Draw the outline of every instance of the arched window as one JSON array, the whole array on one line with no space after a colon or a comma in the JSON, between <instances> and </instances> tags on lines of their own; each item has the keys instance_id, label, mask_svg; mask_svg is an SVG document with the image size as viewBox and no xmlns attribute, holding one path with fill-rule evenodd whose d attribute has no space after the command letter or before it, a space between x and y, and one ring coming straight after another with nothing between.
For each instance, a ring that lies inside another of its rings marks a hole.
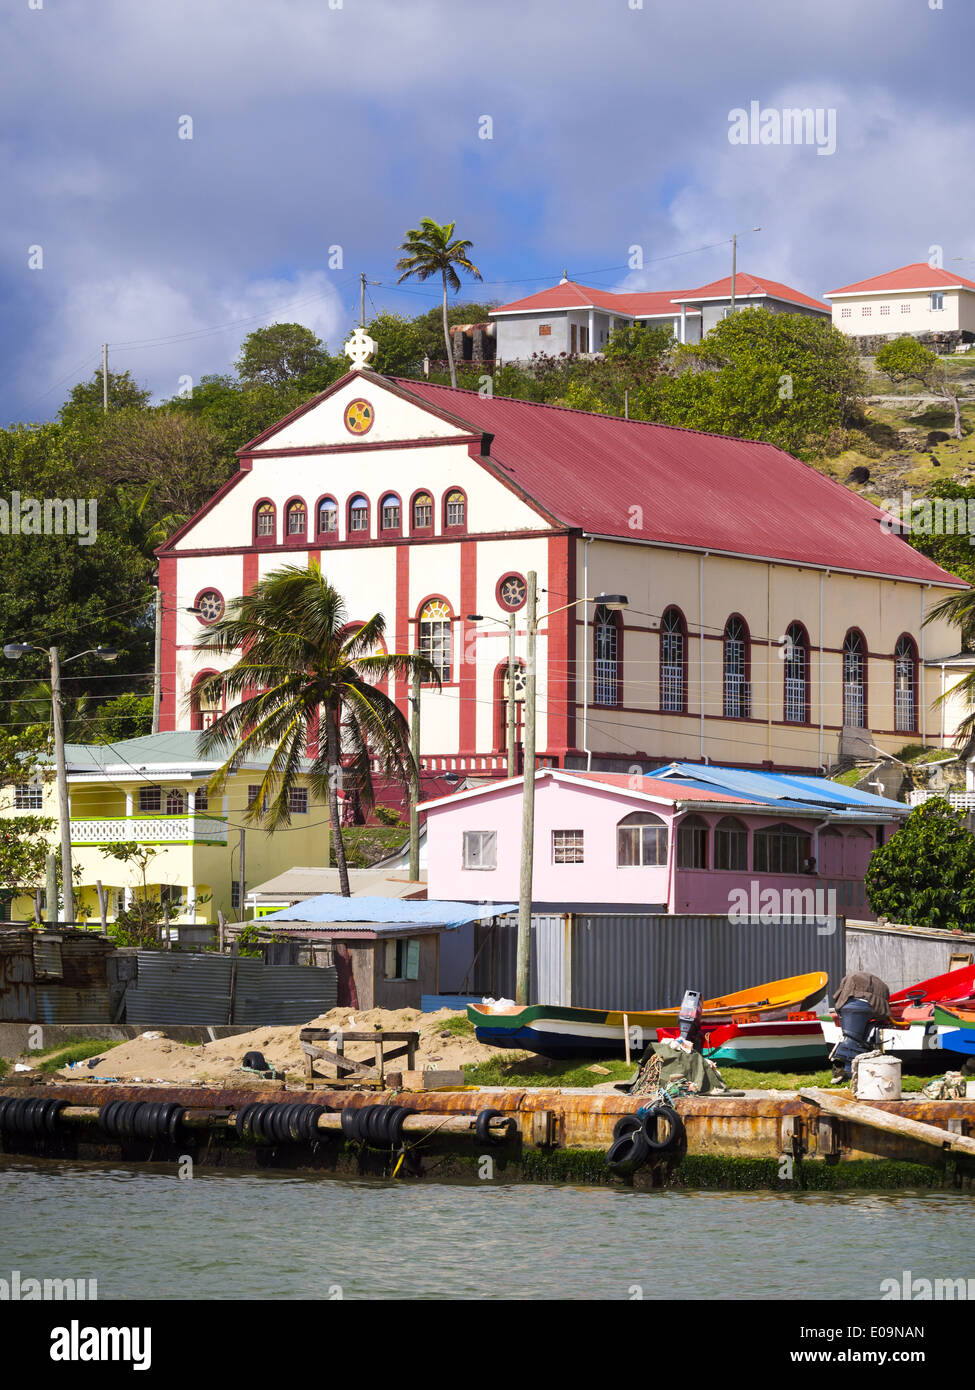
<instances>
[{"instance_id":1,"label":"arched window","mask_svg":"<svg viewBox=\"0 0 975 1390\"><path fill-rule=\"evenodd\" d=\"M177 816L185 814L186 808L186 801L183 791L179 789L169 789L166 794L166 814Z\"/></svg>"},{"instance_id":2,"label":"arched window","mask_svg":"<svg viewBox=\"0 0 975 1390\"><path fill-rule=\"evenodd\" d=\"M286 535L289 540L304 539L307 533L307 510L305 502L299 498L288 503L286 510Z\"/></svg>"},{"instance_id":3,"label":"arched window","mask_svg":"<svg viewBox=\"0 0 975 1390\"><path fill-rule=\"evenodd\" d=\"M402 511L400 497L393 492L383 497L380 506L380 523L381 531L385 533L396 532L398 535L401 531L401 523Z\"/></svg>"},{"instance_id":4,"label":"arched window","mask_svg":"<svg viewBox=\"0 0 975 1390\"><path fill-rule=\"evenodd\" d=\"M336 537L338 530L338 507L336 501L330 497L325 497L318 502L317 515L317 530L320 537Z\"/></svg>"},{"instance_id":5,"label":"arched window","mask_svg":"<svg viewBox=\"0 0 975 1390\"><path fill-rule=\"evenodd\" d=\"M273 543L276 537L276 509L273 503L269 501L265 501L258 504L255 511L254 530L255 540L260 543L269 544Z\"/></svg>"},{"instance_id":6,"label":"arched window","mask_svg":"<svg viewBox=\"0 0 975 1390\"><path fill-rule=\"evenodd\" d=\"M509 674L508 661L498 664L495 672L494 693L495 726L494 731L494 748L499 752L506 752L510 757L511 751L508 747L509 707ZM520 660L515 663L514 680L514 757L512 766L520 771L523 739L526 672L524 663Z\"/></svg>"},{"instance_id":7,"label":"arched window","mask_svg":"<svg viewBox=\"0 0 975 1390\"><path fill-rule=\"evenodd\" d=\"M918 725L918 657L916 644L909 635L904 634L898 639L895 649L894 671L895 675L895 730L902 732L916 732Z\"/></svg>"},{"instance_id":8,"label":"arched window","mask_svg":"<svg viewBox=\"0 0 975 1390\"><path fill-rule=\"evenodd\" d=\"M660 644L660 709L671 712L686 712L686 671L687 651L686 630L683 617L679 610L673 607L667 609L662 617Z\"/></svg>"},{"instance_id":9,"label":"arched window","mask_svg":"<svg viewBox=\"0 0 975 1390\"><path fill-rule=\"evenodd\" d=\"M593 700L596 705L616 707L622 703L620 672L621 661L620 624L620 615L597 605L593 622L594 686Z\"/></svg>"},{"instance_id":10,"label":"arched window","mask_svg":"<svg viewBox=\"0 0 975 1390\"><path fill-rule=\"evenodd\" d=\"M677 835L677 867L684 869L707 869L709 864L708 847L709 830L707 822L701 817L696 815L688 815L679 823Z\"/></svg>"},{"instance_id":11,"label":"arched window","mask_svg":"<svg viewBox=\"0 0 975 1390\"><path fill-rule=\"evenodd\" d=\"M784 722L803 724L809 722L809 648L808 637L802 624L794 621L787 630L784 646Z\"/></svg>"},{"instance_id":12,"label":"arched window","mask_svg":"<svg viewBox=\"0 0 975 1390\"><path fill-rule=\"evenodd\" d=\"M720 870L747 870L748 833L745 824L735 817L725 816L716 824L714 832L714 868Z\"/></svg>"},{"instance_id":13,"label":"arched window","mask_svg":"<svg viewBox=\"0 0 975 1390\"><path fill-rule=\"evenodd\" d=\"M349 501L348 516L348 533L350 537L354 536L358 538L369 535L369 506L368 499L362 495L356 495Z\"/></svg>"},{"instance_id":14,"label":"arched window","mask_svg":"<svg viewBox=\"0 0 975 1390\"><path fill-rule=\"evenodd\" d=\"M633 812L617 823L617 867L666 865L667 861L667 830L665 822L659 816L646 812Z\"/></svg>"},{"instance_id":15,"label":"arched window","mask_svg":"<svg viewBox=\"0 0 975 1390\"><path fill-rule=\"evenodd\" d=\"M457 530L466 528L466 497L464 492L455 488L447 493L444 500L444 528Z\"/></svg>"},{"instance_id":16,"label":"arched window","mask_svg":"<svg viewBox=\"0 0 975 1390\"><path fill-rule=\"evenodd\" d=\"M413 531L426 530L432 529L433 521L433 498L428 492L419 492L414 496L412 504L412 517L411 526Z\"/></svg>"},{"instance_id":17,"label":"arched window","mask_svg":"<svg viewBox=\"0 0 975 1390\"><path fill-rule=\"evenodd\" d=\"M811 854L810 837L806 832L786 823L780 823L755 831L753 839L753 872L800 874Z\"/></svg>"},{"instance_id":18,"label":"arched window","mask_svg":"<svg viewBox=\"0 0 975 1390\"><path fill-rule=\"evenodd\" d=\"M218 673L214 671L206 671L199 674L194 681L190 696L190 706L191 728L197 732L210 728L222 713L220 694L205 697L201 692L201 687L204 681Z\"/></svg>"},{"instance_id":19,"label":"arched window","mask_svg":"<svg viewBox=\"0 0 975 1390\"><path fill-rule=\"evenodd\" d=\"M866 707L865 663L866 649L862 633L852 628L845 636L843 647L843 726L858 728L867 728Z\"/></svg>"},{"instance_id":20,"label":"arched window","mask_svg":"<svg viewBox=\"0 0 975 1390\"><path fill-rule=\"evenodd\" d=\"M742 619L735 615L729 618L724 629L723 642L723 674L724 718L746 718L750 716L750 689L748 681L749 640L747 627Z\"/></svg>"},{"instance_id":21,"label":"arched window","mask_svg":"<svg viewBox=\"0 0 975 1390\"><path fill-rule=\"evenodd\" d=\"M452 620L450 606L441 598L428 600L422 609L419 622L419 652L431 662L436 669L443 683L449 683L451 678L451 654Z\"/></svg>"}]
</instances>

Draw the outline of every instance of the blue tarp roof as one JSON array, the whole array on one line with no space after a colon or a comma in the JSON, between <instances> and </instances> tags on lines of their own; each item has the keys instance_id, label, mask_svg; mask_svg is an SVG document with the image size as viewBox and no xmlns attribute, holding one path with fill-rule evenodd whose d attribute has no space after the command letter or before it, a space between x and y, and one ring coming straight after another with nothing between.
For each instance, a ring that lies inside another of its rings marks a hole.
<instances>
[{"instance_id":1,"label":"blue tarp roof","mask_svg":"<svg viewBox=\"0 0 975 1390\"><path fill-rule=\"evenodd\" d=\"M377 896L348 897L326 893L260 918L260 923L289 922L323 926L346 923L365 923L385 925L460 927L474 921L517 910L518 904L473 904L464 902L435 900L407 900Z\"/></svg>"},{"instance_id":2,"label":"blue tarp roof","mask_svg":"<svg viewBox=\"0 0 975 1390\"><path fill-rule=\"evenodd\" d=\"M647 775L703 790L710 789L782 806L820 806L839 812L897 811L905 815L909 809L904 803L867 793L824 778L783 773L761 772L718 766L677 762L655 769Z\"/></svg>"}]
</instances>

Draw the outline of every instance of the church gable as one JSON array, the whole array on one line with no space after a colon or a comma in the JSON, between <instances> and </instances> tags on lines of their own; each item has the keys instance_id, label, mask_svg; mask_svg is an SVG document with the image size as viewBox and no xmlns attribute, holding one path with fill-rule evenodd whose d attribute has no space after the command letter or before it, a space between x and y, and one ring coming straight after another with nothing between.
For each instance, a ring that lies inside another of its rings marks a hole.
<instances>
[{"instance_id":1,"label":"church gable","mask_svg":"<svg viewBox=\"0 0 975 1390\"><path fill-rule=\"evenodd\" d=\"M414 439L467 439L478 432L463 421L423 405L375 373L358 370L341 379L318 397L273 426L243 448L241 454L254 457L283 450L323 448L339 449L352 445L374 445Z\"/></svg>"}]
</instances>

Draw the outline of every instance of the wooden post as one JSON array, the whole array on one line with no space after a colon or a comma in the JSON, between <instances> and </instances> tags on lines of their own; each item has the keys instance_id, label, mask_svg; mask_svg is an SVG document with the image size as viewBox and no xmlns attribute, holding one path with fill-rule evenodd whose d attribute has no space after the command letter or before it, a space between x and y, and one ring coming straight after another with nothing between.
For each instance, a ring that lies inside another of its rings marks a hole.
<instances>
[{"instance_id":1,"label":"wooden post","mask_svg":"<svg viewBox=\"0 0 975 1390\"><path fill-rule=\"evenodd\" d=\"M222 910L218 910L218 950L220 954L224 953L226 941L225 920Z\"/></svg>"}]
</instances>

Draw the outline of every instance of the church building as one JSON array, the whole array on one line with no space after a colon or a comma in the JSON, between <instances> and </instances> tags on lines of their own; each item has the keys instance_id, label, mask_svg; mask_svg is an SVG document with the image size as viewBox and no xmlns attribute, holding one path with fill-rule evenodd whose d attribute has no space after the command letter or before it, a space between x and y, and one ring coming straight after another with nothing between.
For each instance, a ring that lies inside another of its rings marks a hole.
<instances>
[{"instance_id":1,"label":"church building","mask_svg":"<svg viewBox=\"0 0 975 1390\"><path fill-rule=\"evenodd\" d=\"M890 516L772 445L385 377L363 367L352 371L239 450L239 471L158 552L163 597L161 730L201 728L216 715L193 699L194 687L215 665L196 648L198 633L265 574L288 564L319 564L357 623L384 613L390 650L420 650L438 665L443 687L422 689L421 762L426 773L492 778L507 771L507 702L515 698L517 746L521 744L527 574L538 574L537 753L542 766L615 771L679 761L810 772L831 768L844 753L896 752L909 743L946 744L952 734L935 702L942 689L942 664L958 650L954 628L924 621L937 601L966 586L891 532ZM512 692L508 680L509 615L516 615L517 668ZM611 612L594 601L601 594L626 595L626 609ZM410 710L405 681L391 691L405 714Z\"/></svg>"}]
</instances>

